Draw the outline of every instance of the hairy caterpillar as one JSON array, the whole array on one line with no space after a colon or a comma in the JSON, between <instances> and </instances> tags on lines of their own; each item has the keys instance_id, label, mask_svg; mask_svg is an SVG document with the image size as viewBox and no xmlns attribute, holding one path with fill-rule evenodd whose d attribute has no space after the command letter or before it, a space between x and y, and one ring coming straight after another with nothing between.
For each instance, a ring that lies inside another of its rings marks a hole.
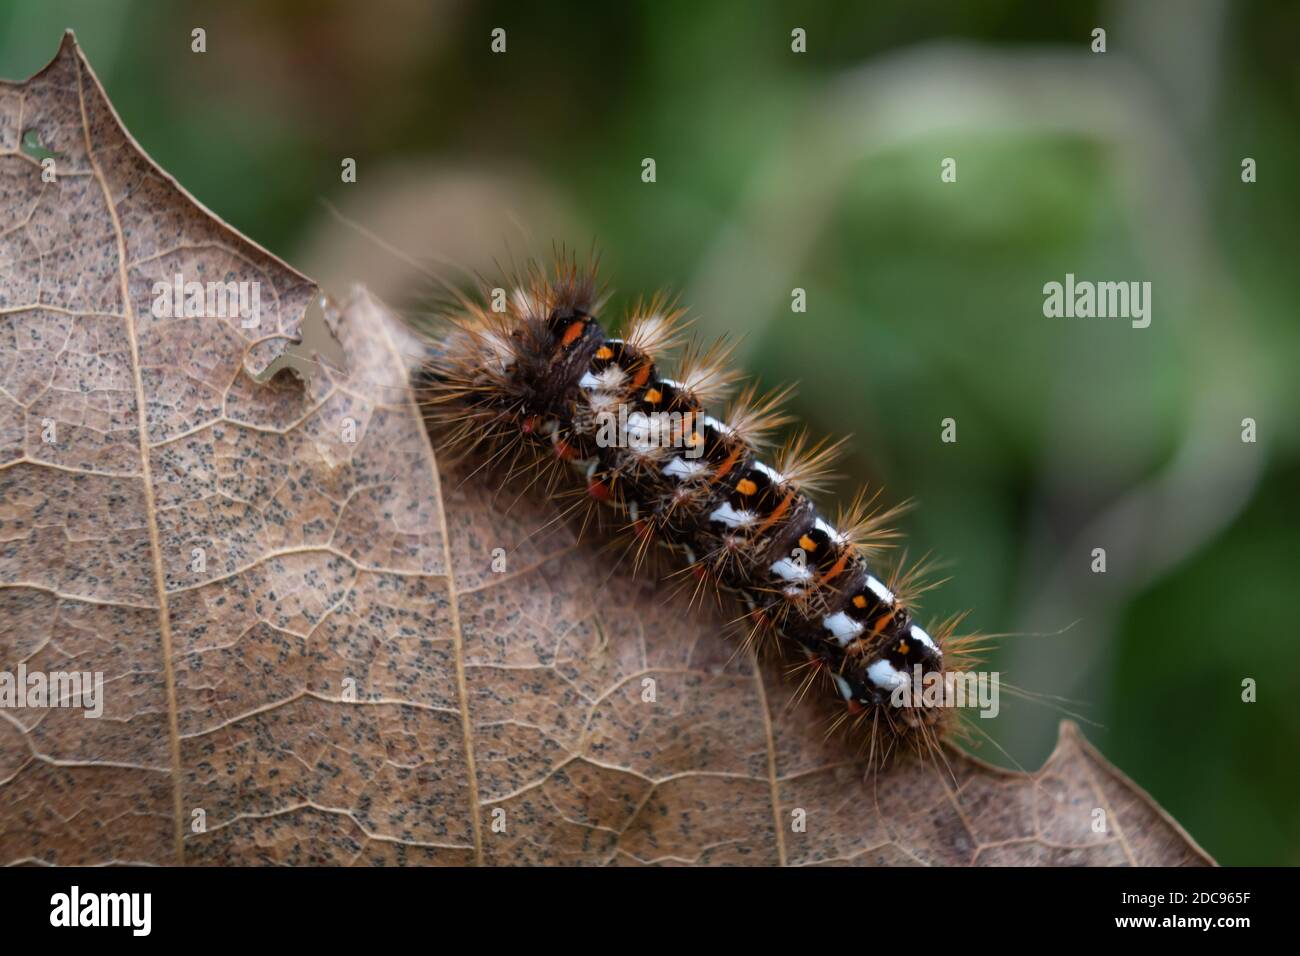
<instances>
[{"instance_id":1,"label":"hairy caterpillar","mask_svg":"<svg viewBox=\"0 0 1300 956\"><path fill-rule=\"evenodd\" d=\"M914 620L907 604L921 591L915 572L877 577L873 554L894 536L885 524L896 511L880 513L862 493L832 521L821 515L809 495L822 487L838 445L812 444L802 432L765 461L762 453L769 434L789 420L780 407L788 391L759 395L752 385L742 389L720 419L704 411L739 382L723 344L705 350L687 343L672 379L660 370L665 354L683 344L683 314L660 296L633 309L621 338L608 335L597 319L603 297L596 289L595 272L562 257L551 274L533 264L506 289L497 287L478 299L458 295L445 331L430 333L428 354L414 384L437 442L450 448L476 451L512 479L528 474L595 513L611 511L631 540L639 565L651 544L675 553L695 580L695 596L707 585L739 598L746 640L794 657L803 679L799 697L820 681L841 705L836 723L869 730L872 756L883 762L905 741L919 752L934 748L950 710L915 697L900 705L894 692L926 676L965 665L969 639L953 637L956 618L928 632Z\"/></svg>"}]
</instances>

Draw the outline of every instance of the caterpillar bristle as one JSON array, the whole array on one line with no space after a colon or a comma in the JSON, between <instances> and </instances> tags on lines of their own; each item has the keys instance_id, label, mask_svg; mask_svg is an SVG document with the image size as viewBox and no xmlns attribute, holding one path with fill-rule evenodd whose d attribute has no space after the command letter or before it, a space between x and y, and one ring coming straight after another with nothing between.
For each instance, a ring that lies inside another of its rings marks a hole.
<instances>
[{"instance_id":1,"label":"caterpillar bristle","mask_svg":"<svg viewBox=\"0 0 1300 956\"><path fill-rule=\"evenodd\" d=\"M816 493L825 492L836 475L832 468L843 452L848 438L841 438L836 440L820 439L813 441L806 430L800 429L775 455L775 469L790 483L804 490Z\"/></svg>"},{"instance_id":2,"label":"caterpillar bristle","mask_svg":"<svg viewBox=\"0 0 1300 956\"><path fill-rule=\"evenodd\" d=\"M892 525L902 516L913 508L912 502L903 502L886 507L878 502L884 489L869 491L864 487L859 489L847 506L841 506L836 512L835 525L848 541L868 555L874 555L892 546L902 534Z\"/></svg>"},{"instance_id":3,"label":"caterpillar bristle","mask_svg":"<svg viewBox=\"0 0 1300 956\"><path fill-rule=\"evenodd\" d=\"M793 416L783 409L794 393L794 386L790 384L760 395L756 384L751 383L745 386L734 399L724 418L728 426L742 442L756 449L766 446L773 432L793 422Z\"/></svg>"},{"instance_id":4,"label":"caterpillar bristle","mask_svg":"<svg viewBox=\"0 0 1300 956\"><path fill-rule=\"evenodd\" d=\"M706 407L717 404L732 390L741 377L740 372L729 364L735 344L723 337L705 347L695 340L688 342L677 364L676 380L684 391L692 397L697 405Z\"/></svg>"},{"instance_id":5,"label":"caterpillar bristle","mask_svg":"<svg viewBox=\"0 0 1300 956\"><path fill-rule=\"evenodd\" d=\"M652 362L684 344L689 323L684 309L676 307L673 301L664 293L657 293L648 301L638 300L625 324L624 339L630 348L640 353Z\"/></svg>"},{"instance_id":6,"label":"caterpillar bristle","mask_svg":"<svg viewBox=\"0 0 1300 956\"><path fill-rule=\"evenodd\" d=\"M934 576L938 569L937 563L926 555L914 562L909 562L905 552L893 569L888 579L888 587L897 596L899 601L910 606L916 605L922 595L946 583L946 578L939 579Z\"/></svg>"},{"instance_id":7,"label":"caterpillar bristle","mask_svg":"<svg viewBox=\"0 0 1300 956\"><path fill-rule=\"evenodd\" d=\"M785 408L791 387L761 392L734 368L731 341L687 342L685 312L663 293L639 302L630 311L622 338L607 336L597 318L607 294L596 283L595 267L561 251L550 270L531 262L502 284L483 283L478 296L459 295L446 322L429 336L429 357L417 376L417 395L438 446L477 460L466 478L490 470L520 494L537 489L558 500L558 511L539 532L562 521L572 524L580 538L593 531L621 545L609 573L627 563L638 574L658 564L658 554L673 554L679 565L663 575L672 601L689 609L736 600L738 612L725 621L740 654L791 661L795 704L814 694L839 705L826 733L855 733L874 768L904 751L932 760L950 721L943 707L899 702L898 691L912 684L914 668L933 675L966 663L979 642L953 636L961 618L948 619L929 635L913 621L911 603L936 585L931 562L899 563L887 574L875 570L876 557L898 539L892 524L908 505L884 506L879 491L860 491L832 522L824 519L810 496L825 491L844 444L796 431L765 464L760 452L792 418ZM740 386L721 420L706 412ZM660 367L680 348L675 377Z\"/></svg>"}]
</instances>

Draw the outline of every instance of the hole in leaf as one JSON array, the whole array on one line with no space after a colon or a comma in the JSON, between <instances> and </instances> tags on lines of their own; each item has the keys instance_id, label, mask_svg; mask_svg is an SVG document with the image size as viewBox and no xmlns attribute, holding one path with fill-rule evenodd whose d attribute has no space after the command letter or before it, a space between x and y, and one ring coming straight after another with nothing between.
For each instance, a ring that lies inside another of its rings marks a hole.
<instances>
[{"instance_id":1,"label":"hole in leaf","mask_svg":"<svg viewBox=\"0 0 1300 956\"><path fill-rule=\"evenodd\" d=\"M21 151L26 155L38 161L42 161L48 158L57 158L63 155L48 149L41 144L39 133L35 128L29 128L23 132L21 144Z\"/></svg>"}]
</instances>

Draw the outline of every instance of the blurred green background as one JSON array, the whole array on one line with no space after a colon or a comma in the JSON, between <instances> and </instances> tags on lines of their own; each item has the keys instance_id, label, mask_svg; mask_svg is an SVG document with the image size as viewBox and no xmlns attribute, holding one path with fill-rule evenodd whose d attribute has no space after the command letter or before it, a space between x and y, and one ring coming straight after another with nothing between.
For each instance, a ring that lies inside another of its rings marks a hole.
<instances>
[{"instance_id":1,"label":"blurred green background","mask_svg":"<svg viewBox=\"0 0 1300 956\"><path fill-rule=\"evenodd\" d=\"M739 360L766 382L800 381L796 410L817 432L855 435L845 483L882 483L891 502L910 496L921 506L904 520L912 555L940 555L952 580L925 600L930 619L972 607L971 627L1007 633L991 663L1012 684L1072 702L1006 700L980 756L1035 768L1052 749L1061 706L1088 719L1084 732L1224 864L1300 864L1300 668L1292 618L1300 522L1295 239L1300 161L1300 5L1291 2L939 3L500 4L461 0L194 2L0 0L0 76L22 79L45 64L71 26L129 129L151 155L212 210L337 293L362 280L395 305L411 307L430 287L425 268L455 280L498 259L548 253L553 241L600 249L616 306L664 285L681 292L704 334L744 334ZM1043 285L1069 272L1083 279L1153 283L1152 323L1043 317ZM388 250L329 212L322 198L391 246ZM358 183L340 183L342 157L358 160ZM507 29L507 54L489 52L492 28ZM1107 53L1089 51L1092 28L1107 29ZM1258 183L1241 182L1242 158L1258 161ZM956 419L958 442L940 442L940 421ZM807 30L807 54L791 52L792 28ZM190 52L193 28L207 30L207 53ZM957 182L940 182L940 162L957 159ZM1258 681L1258 703L1241 702L1243 679ZM793 288L807 290L807 313L791 313ZM641 182L642 158L656 159L657 183ZM1090 571L1095 547L1107 549L1107 573ZM1258 443L1240 440L1245 417L1258 422Z\"/></svg>"}]
</instances>

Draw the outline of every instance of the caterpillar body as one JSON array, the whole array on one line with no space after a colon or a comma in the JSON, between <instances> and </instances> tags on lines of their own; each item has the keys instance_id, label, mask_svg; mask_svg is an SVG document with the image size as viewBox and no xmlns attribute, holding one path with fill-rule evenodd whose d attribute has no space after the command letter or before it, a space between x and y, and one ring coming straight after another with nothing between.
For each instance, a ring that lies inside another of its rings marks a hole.
<instances>
[{"instance_id":1,"label":"caterpillar body","mask_svg":"<svg viewBox=\"0 0 1300 956\"><path fill-rule=\"evenodd\" d=\"M722 418L707 413L705 407L731 390L740 377L727 366L728 348L686 346L673 378L659 368L665 353L682 344L683 315L660 297L633 309L621 336L609 336L596 317L602 304L592 270L562 259L551 273L532 265L505 290L476 299L459 295L444 332L430 334L428 355L414 383L437 443L481 452L485 463L508 463L511 476L534 470L577 499L611 509L641 558L651 544L673 552L694 579L696 592L708 584L739 599L747 639L793 657L804 681L800 697L817 681L827 684L827 697L840 703L836 723L868 728L873 756L883 761L905 740L919 752L934 748L947 711L914 694L901 706L895 692L922 674L941 674L965 653L952 620L928 633L907 608L917 589L911 575L878 573L874 555L892 536L882 515L863 494L833 521L823 515L809 496L825 479L836 448L795 436L768 463L761 453L770 432L789 421L780 408L785 391L760 396L752 386L742 389Z\"/></svg>"}]
</instances>

